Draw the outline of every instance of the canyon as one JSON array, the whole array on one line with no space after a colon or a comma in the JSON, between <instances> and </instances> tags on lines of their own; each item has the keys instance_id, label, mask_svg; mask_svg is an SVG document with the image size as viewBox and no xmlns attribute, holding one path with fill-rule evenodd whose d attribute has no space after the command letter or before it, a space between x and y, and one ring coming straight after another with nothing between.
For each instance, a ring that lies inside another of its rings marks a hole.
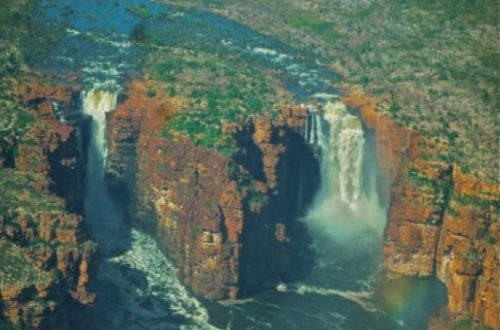
<instances>
[{"instance_id":1,"label":"canyon","mask_svg":"<svg viewBox=\"0 0 500 330\"><path fill-rule=\"evenodd\" d=\"M452 159L450 144L396 121L394 104L386 95L370 96L354 85L345 82L319 58L308 58L305 53L218 15L148 2L124 7L97 1L81 12L61 43L66 56L53 56L39 69L46 74L30 72L12 83L16 101L32 117L12 149L0 149L0 326L36 329L170 329L254 328L301 329L305 327L349 329L369 325L376 329L495 329L500 327L499 186L489 175L478 177ZM56 19L75 4L63 1L47 16ZM117 14L103 29L104 17L115 10ZM393 291L402 283L412 290ZM76 43L78 55L70 54Z\"/></svg>"},{"instance_id":2,"label":"canyon","mask_svg":"<svg viewBox=\"0 0 500 330\"><path fill-rule=\"evenodd\" d=\"M173 109L171 104L151 101L140 82L131 82L127 91L128 99L107 117L109 150L106 174L111 183L119 189L125 189L131 206L129 216L133 225L143 228L157 238L160 247L175 261L179 268L178 276L196 293L208 298L237 298L240 292L256 290L265 283L271 286L290 276L290 270L300 258L293 255L292 244L303 244L305 232L297 222L300 204L297 200L301 170L312 174L313 180L301 187L310 197L317 186L318 165L302 137L307 109L297 106L284 107L282 116L274 123L263 117L249 118L248 122L238 126L227 127L237 141L239 151L232 159L196 146L189 140L181 136L168 140L162 137L163 120ZM249 184L255 179L254 187Z\"/></svg>"}]
</instances>

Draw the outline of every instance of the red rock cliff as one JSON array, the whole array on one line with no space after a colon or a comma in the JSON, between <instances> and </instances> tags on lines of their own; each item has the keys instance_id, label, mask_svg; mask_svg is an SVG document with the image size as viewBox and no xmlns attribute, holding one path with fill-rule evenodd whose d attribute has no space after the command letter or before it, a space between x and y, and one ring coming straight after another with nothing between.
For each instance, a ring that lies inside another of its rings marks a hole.
<instances>
[{"instance_id":1,"label":"red rock cliff","mask_svg":"<svg viewBox=\"0 0 500 330\"><path fill-rule=\"evenodd\" d=\"M210 298L234 298L243 292L257 289L280 278L284 279L291 260L289 246L294 243L290 227L297 215L292 212L293 207L285 207L283 193L290 190L283 186L291 174L295 175L300 169L294 165L300 163L287 161L293 149L302 148L300 134L305 116L305 109L297 107L286 107L281 118L275 124L263 118L257 118L240 127L226 127L227 132L233 134L239 150L234 159L197 146L187 138L173 133L169 140L161 136L167 115L176 110L169 99L158 95L154 99L146 97L146 90L138 81L129 85L129 99L108 117L109 159L107 169L108 176L114 181L126 186L131 196L130 214L133 223L154 233L161 248L173 259L179 270L178 277L198 294ZM248 179L250 183L245 185L240 183Z\"/></svg>"}]
</instances>

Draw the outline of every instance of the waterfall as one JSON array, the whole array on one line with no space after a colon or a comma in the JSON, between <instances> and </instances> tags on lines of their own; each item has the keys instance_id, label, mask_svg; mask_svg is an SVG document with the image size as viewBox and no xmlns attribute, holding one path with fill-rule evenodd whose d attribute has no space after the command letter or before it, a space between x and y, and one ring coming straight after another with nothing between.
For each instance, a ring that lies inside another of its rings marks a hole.
<instances>
[{"instance_id":1,"label":"waterfall","mask_svg":"<svg viewBox=\"0 0 500 330\"><path fill-rule=\"evenodd\" d=\"M355 203L360 199L362 192L362 181L363 149L365 144L364 135L360 121L354 116L349 114L343 104L339 102L333 103L328 102L324 108L324 120L328 125L328 142L322 145L322 167L326 188L329 195L339 192L342 202L354 207Z\"/></svg>"},{"instance_id":2,"label":"waterfall","mask_svg":"<svg viewBox=\"0 0 500 330\"><path fill-rule=\"evenodd\" d=\"M95 175L103 175L104 168L107 154L106 141L106 113L115 109L118 93L94 88L87 92L83 92L83 112L91 116L92 118L92 133L89 148L93 148L93 152L89 152L89 164Z\"/></svg>"},{"instance_id":3,"label":"waterfall","mask_svg":"<svg viewBox=\"0 0 500 330\"><path fill-rule=\"evenodd\" d=\"M82 112L92 117L91 125L90 140L88 144L88 157L86 165L86 190L84 203L84 207L87 223L92 227L94 234L102 249L106 253L110 252L114 249L117 249L124 244L121 238L126 228L124 222L124 217L123 210L116 206L113 202L106 186L104 178L104 169L107 155L106 138L106 113L115 109L117 101L117 91L106 90L95 87L87 91L82 91Z\"/></svg>"},{"instance_id":4,"label":"waterfall","mask_svg":"<svg viewBox=\"0 0 500 330\"><path fill-rule=\"evenodd\" d=\"M376 161L373 156L373 152L367 152L365 135L360 120L348 112L344 104L340 102L327 102L320 111L311 106L306 124L309 135L306 142L319 147L321 151L321 186L313 204L308 213L307 217L313 225L318 224L334 229L335 235L341 238L349 237L360 230L370 228L381 234L385 221L385 208L380 205L376 189L376 178L377 174Z\"/></svg>"}]
</instances>

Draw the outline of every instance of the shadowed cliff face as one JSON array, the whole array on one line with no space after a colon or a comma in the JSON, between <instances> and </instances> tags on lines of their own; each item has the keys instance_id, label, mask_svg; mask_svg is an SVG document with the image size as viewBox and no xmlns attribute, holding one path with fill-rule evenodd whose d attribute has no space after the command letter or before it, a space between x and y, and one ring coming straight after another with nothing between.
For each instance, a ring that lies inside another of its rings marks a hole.
<instances>
[{"instance_id":1,"label":"shadowed cliff face","mask_svg":"<svg viewBox=\"0 0 500 330\"><path fill-rule=\"evenodd\" d=\"M498 247L499 238L498 221L498 206L500 199L500 191L496 185L480 181L472 176L464 175L456 165L432 159L434 155L445 152L436 141L427 141L412 131L396 126L388 119L381 117L375 110L375 100L361 97L344 97L345 103L359 109L361 118L368 127L376 130L379 158L385 177L391 180L390 205L384 237L384 264L386 269L393 273L408 276L437 276L448 288L448 305L431 319L430 329L447 329L460 320L466 320L469 327L476 322L498 329L500 307L498 287L499 274Z\"/></svg>"},{"instance_id":2,"label":"shadowed cliff face","mask_svg":"<svg viewBox=\"0 0 500 330\"><path fill-rule=\"evenodd\" d=\"M265 196L265 201L256 207L250 198L245 198L243 211L244 217L241 239L243 245L240 263L240 286L243 294L249 294L265 287L275 287L278 283L302 279L311 269L314 264L314 254L308 249L312 242L305 224L296 220L305 214L306 208L310 205L319 185L319 164L303 137L303 130L306 113L306 109L296 106L284 107L282 116L274 123L269 119L258 117L237 133L238 151L235 157L237 163L253 172L253 176L257 181L257 187Z\"/></svg>"}]
</instances>

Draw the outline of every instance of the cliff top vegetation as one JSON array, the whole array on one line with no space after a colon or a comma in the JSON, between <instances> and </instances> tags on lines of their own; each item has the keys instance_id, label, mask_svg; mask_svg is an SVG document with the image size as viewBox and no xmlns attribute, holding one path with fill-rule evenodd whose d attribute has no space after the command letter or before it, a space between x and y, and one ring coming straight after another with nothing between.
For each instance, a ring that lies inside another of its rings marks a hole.
<instances>
[{"instance_id":1,"label":"cliff top vegetation","mask_svg":"<svg viewBox=\"0 0 500 330\"><path fill-rule=\"evenodd\" d=\"M479 177L498 182L498 169L499 103L498 99L500 48L497 31L500 10L498 1L492 0L470 1L405 0L401 1L341 0L278 0L274 1L262 0L251 1L235 0L218 1L186 0L164 0L177 5L194 6L218 13L248 25L261 32L279 38L311 55L328 59L331 67L343 75L344 82L350 86L360 86L367 94L376 95L380 101L378 110L393 118L402 125L413 129L447 146L438 157L459 165L462 171L471 173Z\"/></svg>"},{"instance_id":2,"label":"cliff top vegetation","mask_svg":"<svg viewBox=\"0 0 500 330\"><path fill-rule=\"evenodd\" d=\"M238 55L213 52L207 49L195 48L190 49L173 47L158 47L153 40L145 43L145 55L142 59L141 65L148 79L155 80L158 84L147 92L150 97L154 97L159 89L166 90L171 97L183 99L183 106L170 118L170 122L165 129L165 134L169 135L175 132L190 137L197 145L214 149L226 155L231 155L237 150L234 142L226 128L234 124L241 123L256 115L265 115L272 118L276 117L278 113L277 104L289 99L289 95L274 76L273 72L265 71L261 68L246 61Z\"/></svg>"}]
</instances>

